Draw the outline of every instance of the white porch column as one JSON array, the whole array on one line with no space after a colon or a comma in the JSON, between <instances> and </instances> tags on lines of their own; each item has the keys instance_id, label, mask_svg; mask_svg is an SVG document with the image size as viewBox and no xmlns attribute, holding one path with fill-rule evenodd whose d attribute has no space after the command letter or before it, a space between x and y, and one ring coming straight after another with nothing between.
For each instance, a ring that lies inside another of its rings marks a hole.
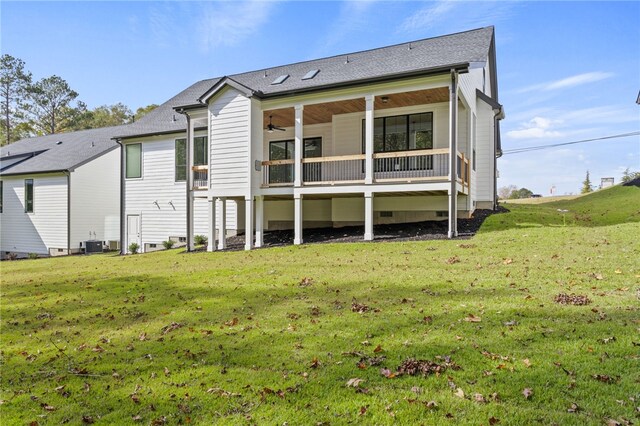
<instances>
[{"instance_id":1,"label":"white porch column","mask_svg":"<svg viewBox=\"0 0 640 426\"><path fill-rule=\"evenodd\" d=\"M295 127L294 150L294 186L299 188L302 184L302 169L303 147L303 105L295 105Z\"/></svg>"},{"instance_id":2,"label":"white porch column","mask_svg":"<svg viewBox=\"0 0 640 426\"><path fill-rule=\"evenodd\" d=\"M373 193L369 192L364 194L365 206L365 226L364 241L373 241Z\"/></svg>"},{"instance_id":3,"label":"white porch column","mask_svg":"<svg viewBox=\"0 0 640 426\"><path fill-rule=\"evenodd\" d=\"M255 201L255 207L256 211L255 216L255 247L263 247L263 236L264 228L263 224L264 220L264 196L256 196Z\"/></svg>"},{"instance_id":4,"label":"white porch column","mask_svg":"<svg viewBox=\"0 0 640 426\"><path fill-rule=\"evenodd\" d=\"M216 199L211 199L208 203L208 220L209 218L208 236L207 251L211 252L215 251L216 247Z\"/></svg>"},{"instance_id":5,"label":"white porch column","mask_svg":"<svg viewBox=\"0 0 640 426\"><path fill-rule=\"evenodd\" d=\"M303 240L302 232L303 230L303 209L302 204L303 196L300 194L294 194L294 244L297 245L302 244Z\"/></svg>"},{"instance_id":6,"label":"white porch column","mask_svg":"<svg viewBox=\"0 0 640 426\"><path fill-rule=\"evenodd\" d=\"M254 237L253 232L254 228L253 223L253 197L251 196L249 197L245 197L245 250L251 250L253 247L253 239Z\"/></svg>"},{"instance_id":7,"label":"white porch column","mask_svg":"<svg viewBox=\"0 0 640 426\"><path fill-rule=\"evenodd\" d=\"M372 95L367 95L365 98L366 109L365 110L365 184L373 184L373 156L374 146L373 142L374 138L374 101L375 97Z\"/></svg>"},{"instance_id":8,"label":"white porch column","mask_svg":"<svg viewBox=\"0 0 640 426\"><path fill-rule=\"evenodd\" d=\"M187 251L193 251L195 247L194 242L194 206L193 183L193 171L192 171L194 160L194 121L187 115L187 162L186 166L187 170L186 188L187 194L186 218L187 246Z\"/></svg>"},{"instance_id":9,"label":"white porch column","mask_svg":"<svg viewBox=\"0 0 640 426\"><path fill-rule=\"evenodd\" d=\"M222 250L226 249L226 198L222 197L218 199L220 206L220 225L218 233L218 250Z\"/></svg>"},{"instance_id":10,"label":"white porch column","mask_svg":"<svg viewBox=\"0 0 640 426\"><path fill-rule=\"evenodd\" d=\"M458 99L458 73L452 69L451 74L451 78L449 99L450 125L449 149L450 151L449 177L450 179L449 198L448 227L448 238L453 238L458 235L457 230L457 121Z\"/></svg>"}]
</instances>

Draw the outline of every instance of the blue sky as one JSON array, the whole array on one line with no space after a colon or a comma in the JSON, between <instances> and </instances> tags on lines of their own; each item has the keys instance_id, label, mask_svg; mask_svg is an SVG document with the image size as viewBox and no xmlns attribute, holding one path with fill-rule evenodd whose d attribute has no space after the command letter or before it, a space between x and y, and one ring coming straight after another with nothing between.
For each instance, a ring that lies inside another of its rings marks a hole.
<instances>
[{"instance_id":1,"label":"blue sky","mask_svg":"<svg viewBox=\"0 0 640 426\"><path fill-rule=\"evenodd\" d=\"M36 79L56 74L66 79L90 107L121 102L133 109L152 103L162 103L197 80L366 49L492 25L496 27L500 99L508 115L501 125L504 150L602 137L640 130L640 106L635 103L640 87L640 2L469 2L457 1L401 2L363 1L352 2L254 1L216 2L175 1L99 2L6 2L0 2L1 52L23 59ZM554 185L557 194L577 193L588 169L595 184L603 177L615 177L617 183L624 169L640 170L640 135L505 156L499 160L499 186L516 185L547 196Z\"/></svg>"}]
</instances>

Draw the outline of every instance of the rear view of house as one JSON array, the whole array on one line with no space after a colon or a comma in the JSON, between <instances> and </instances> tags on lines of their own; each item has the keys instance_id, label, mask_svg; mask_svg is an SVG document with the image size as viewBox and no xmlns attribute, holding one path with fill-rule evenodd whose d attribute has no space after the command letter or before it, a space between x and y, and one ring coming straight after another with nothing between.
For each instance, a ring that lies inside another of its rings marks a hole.
<instances>
[{"instance_id":1,"label":"rear view of house","mask_svg":"<svg viewBox=\"0 0 640 426\"><path fill-rule=\"evenodd\" d=\"M469 216L477 208L494 208L496 193L496 158L501 155L499 121L505 115L498 99L494 28L486 28L371 50L222 77L198 83L180 97L184 102L173 109L187 118L185 162L186 168L186 237L189 248L193 248L194 229L205 227L209 236L209 250L224 246L228 228L225 212L230 201L237 208L236 225L245 232L245 249L262 245L264 230L294 228L294 245L304 242L304 228L364 224L363 240L374 240L374 224L439 220L449 221L449 238L457 235L456 218ZM137 170L139 159L136 152L124 159ZM202 201L208 202L208 216L202 217ZM209 85L199 95L196 89Z\"/></svg>"},{"instance_id":2,"label":"rear view of house","mask_svg":"<svg viewBox=\"0 0 640 426\"><path fill-rule=\"evenodd\" d=\"M42 256L54 256L83 252L87 250L100 250L104 247L118 248L119 241L120 155L117 143L110 138L118 128L107 128L44 136L25 139L3 147L0 153L0 248L2 258L15 255L21 257L32 253Z\"/></svg>"}]
</instances>

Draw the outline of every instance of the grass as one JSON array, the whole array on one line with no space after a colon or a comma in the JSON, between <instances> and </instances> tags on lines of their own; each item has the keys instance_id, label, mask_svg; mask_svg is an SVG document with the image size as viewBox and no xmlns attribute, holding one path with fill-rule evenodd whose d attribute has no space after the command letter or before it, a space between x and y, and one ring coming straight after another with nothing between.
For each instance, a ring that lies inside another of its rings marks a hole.
<instances>
[{"instance_id":1,"label":"grass","mask_svg":"<svg viewBox=\"0 0 640 426\"><path fill-rule=\"evenodd\" d=\"M602 424L610 419L637 422L639 401L638 334L640 308L636 293L640 283L638 210L640 206L639 188L605 191L557 206L510 206L511 212L492 216L472 240L308 245L241 252L184 254L180 249L126 257L108 255L2 262L0 411L2 424L49 424L93 422L97 424L285 424L493 424ZM461 368L437 375L384 377L382 367L393 371L409 357L443 363L446 356ZM592 302L585 306L559 305L553 299L559 293L586 295ZM353 302L369 306L367 313L352 312ZM556 208L571 210L565 227ZM353 378L362 379L357 387L346 385ZM613 201L624 213L610 212ZM366 362L382 356L379 366Z\"/></svg>"}]
</instances>

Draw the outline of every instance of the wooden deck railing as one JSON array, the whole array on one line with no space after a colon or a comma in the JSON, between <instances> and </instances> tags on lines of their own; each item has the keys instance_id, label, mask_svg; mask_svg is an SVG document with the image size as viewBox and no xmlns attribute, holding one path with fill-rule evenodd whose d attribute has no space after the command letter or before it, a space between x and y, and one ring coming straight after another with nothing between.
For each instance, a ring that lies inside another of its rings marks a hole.
<instances>
[{"instance_id":1,"label":"wooden deck railing","mask_svg":"<svg viewBox=\"0 0 640 426\"><path fill-rule=\"evenodd\" d=\"M373 181L379 183L434 181L445 181L449 179L449 149L431 149L407 151L373 153ZM365 164L366 156L362 154L309 158L302 159L302 181L304 186L363 183L365 179ZM262 161L263 187L292 186L294 181L294 159ZM469 189L469 160L465 158L463 153L458 152L457 160L458 176L458 182Z\"/></svg>"},{"instance_id":2,"label":"wooden deck railing","mask_svg":"<svg viewBox=\"0 0 640 426\"><path fill-rule=\"evenodd\" d=\"M193 190L205 189L209 188L208 187L208 177L209 165L201 165L192 167L193 177Z\"/></svg>"}]
</instances>

